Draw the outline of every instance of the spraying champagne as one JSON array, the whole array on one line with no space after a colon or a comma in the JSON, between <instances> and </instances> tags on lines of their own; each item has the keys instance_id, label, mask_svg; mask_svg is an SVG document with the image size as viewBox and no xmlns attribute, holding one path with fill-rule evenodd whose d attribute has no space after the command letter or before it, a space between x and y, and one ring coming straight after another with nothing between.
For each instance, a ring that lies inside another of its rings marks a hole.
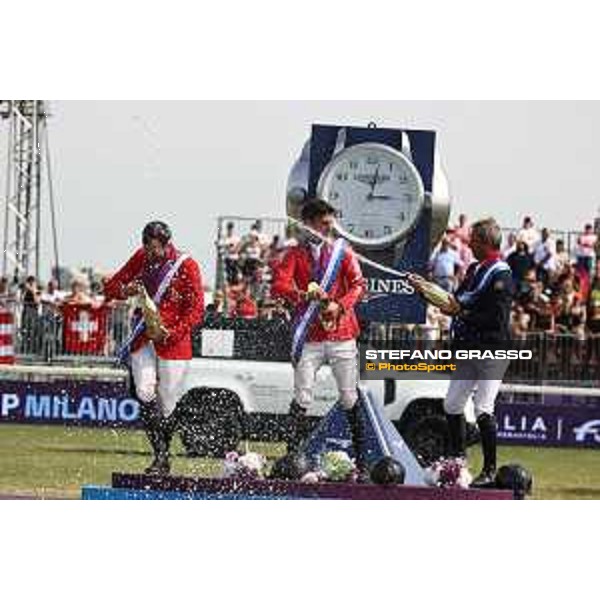
<instances>
[{"instance_id":1,"label":"spraying champagne","mask_svg":"<svg viewBox=\"0 0 600 600\"><path fill-rule=\"evenodd\" d=\"M428 302L439 308L446 314L453 315L459 311L460 307L454 296L435 284L414 273L399 271L381 264L366 257L354 251L355 256L361 263L366 264L382 272L408 280L418 293ZM288 216L288 220L307 233L325 243L331 244L331 240L300 221Z\"/></svg>"},{"instance_id":2,"label":"spraying champagne","mask_svg":"<svg viewBox=\"0 0 600 600\"><path fill-rule=\"evenodd\" d=\"M163 326L158 308L147 292L146 287L140 284L137 299L138 305L142 312L147 334L150 339L157 339L167 334L168 333L167 329Z\"/></svg>"}]
</instances>

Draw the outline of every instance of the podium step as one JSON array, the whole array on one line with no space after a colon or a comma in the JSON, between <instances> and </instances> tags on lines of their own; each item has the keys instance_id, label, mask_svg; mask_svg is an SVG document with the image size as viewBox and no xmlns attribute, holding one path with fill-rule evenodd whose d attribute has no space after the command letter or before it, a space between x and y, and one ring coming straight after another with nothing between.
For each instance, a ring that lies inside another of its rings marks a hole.
<instances>
[{"instance_id":1,"label":"podium step","mask_svg":"<svg viewBox=\"0 0 600 600\"><path fill-rule=\"evenodd\" d=\"M270 480L252 480L180 477L176 476L158 477L141 474L113 473L111 487L95 486L83 486L82 491L82 499L121 499L125 500L158 499L258 499L328 499L361 500L508 500L513 498L512 492L504 490L450 489L425 486L398 485L386 486L371 484L341 483L330 483L308 484L297 482Z\"/></svg>"}]
</instances>

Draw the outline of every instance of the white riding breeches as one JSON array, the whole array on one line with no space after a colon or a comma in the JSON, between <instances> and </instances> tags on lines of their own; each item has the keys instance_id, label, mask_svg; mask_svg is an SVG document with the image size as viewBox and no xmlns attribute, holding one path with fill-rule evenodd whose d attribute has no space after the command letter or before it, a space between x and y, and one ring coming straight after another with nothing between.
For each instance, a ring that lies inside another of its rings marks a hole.
<instances>
[{"instance_id":1,"label":"white riding breeches","mask_svg":"<svg viewBox=\"0 0 600 600\"><path fill-rule=\"evenodd\" d=\"M449 414L462 414L469 399L474 390L473 399L476 418L483 414L494 414L495 402L504 374L509 365L509 361L487 359L481 360L458 361L457 370L451 379L444 403L444 411Z\"/></svg>"},{"instance_id":2,"label":"white riding breeches","mask_svg":"<svg viewBox=\"0 0 600 600\"><path fill-rule=\"evenodd\" d=\"M151 343L147 343L137 351L131 354L131 367L137 395L142 402L158 402L164 416L169 416L173 411L184 390L183 388L190 361L186 360L165 360L157 357L154 347Z\"/></svg>"},{"instance_id":3,"label":"white riding breeches","mask_svg":"<svg viewBox=\"0 0 600 600\"><path fill-rule=\"evenodd\" d=\"M314 390L316 375L321 366L326 364L330 366L337 385L340 400L345 409L349 409L353 407L357 399L358 372L357 349L355 339L341 341L307 342L304 346L300 359L294 370L294 396L297 403L304 408L308 409L314 397Z\"/></svg>"}]
</instances>

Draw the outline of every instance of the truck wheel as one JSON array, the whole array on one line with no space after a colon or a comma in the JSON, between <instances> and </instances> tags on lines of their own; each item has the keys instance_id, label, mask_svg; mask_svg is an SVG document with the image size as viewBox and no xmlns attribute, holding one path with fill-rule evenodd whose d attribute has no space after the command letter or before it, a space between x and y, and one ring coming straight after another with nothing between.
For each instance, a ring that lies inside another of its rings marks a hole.
<instances>
[{"instance_id":1,"label":"truck wheel","mask_svg":"<svg viewBox=\"0 0 600 600\"><path fill-rule=\"evenodd\" d=\"M182 414L180 430L181 439L188 456L205 456L222 457L228 452L236 449L243 435L243 412L236 396L225 390L208 390L198 393L193 393L187 398L183 400Z\"/></svg>"},{"instance_id":2,"label":"truck wheel","mask_svg":"<svg viewBox=\"0 0 600 600\"><path fill-rule=\"evenodd\" d=\"M426 415L419 418L411 419L402 429L400 433L413 452L415 456L423 466L428 466L444 455L446 452L448 441L448 427L445 417L441 415Z\"/></svg>"}]
</instances>

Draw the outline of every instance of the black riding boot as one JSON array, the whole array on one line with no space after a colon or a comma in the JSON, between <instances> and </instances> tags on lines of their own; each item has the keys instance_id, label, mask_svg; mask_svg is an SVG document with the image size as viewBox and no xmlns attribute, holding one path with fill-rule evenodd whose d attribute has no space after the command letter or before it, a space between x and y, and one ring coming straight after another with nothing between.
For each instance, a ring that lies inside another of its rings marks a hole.
<instances>
[{"instance_id":1,"label":"black riding boot","mask_svg":"<svg viewBox=\"0 0 600 600\"><path fill-rule=\"evenodd\" d=\"M478 417L477 422L481 437L481 442L483 457L483 468L479 476L472 482L471 487L490 487L494 485L496 472L496 441L497 433L496 420L494 415L484 413Z\"/></svg>"},{"instance_id":2,"label":"black riding boot","mask_svg":"<svg viewBox=\"0 0 600 600\"><path fill-rule=\"evenodd\" d=\"M310 427L309 420L307 416L307 410L301 406L294 400L290 405L287 421L286 435L288 455L296 453L310 432Z\"/></svg>"},{"instance_id":3,"label":"black riding boot","mask_svg":"<svg viewBox=\"0 0 600 600\"><path fill-rule=\"evenodd\" d=\"M345 412L350 428L352 441L355 454L355 462L358 473L358 481L364 483L369 481L369 466L366 460L365 453L366 452L365 443L366 443L364 425L360 416L358 400L351 409L346 409Z\"/></svg>"},{"instance_id":4,"label":"black riding boot","mask_svg":"<svg viewBox=\"0 0 600 600\"><path fill-rule=\"evenodd\" d=\"M163 438L163 442L167 459L167 463L169 463L170 457L170 449L172 440L175 433L179 430L180 422L180 412L177 405L172 413L167 417L162 417L162 422L161 422ZM170 472L170 464L168 464L169 470Z\"/></svg>"},{"instance_id":5,"label":"black riding boot","mask_svg":"<svg viewBox=\"0 0 600 600\"><path fill-rule=\"evenodd\" d=\"M465 458L466 438L466 422L464 414L446 414L446 418L448 425L449 436L448 441L448 447L447 451L448 457L455 458Z\"/></svg>"},{"instance_id":6,"label":"black riding boot","mask_svg":"<svg viewBox=\"0 0 600 600\"><path fill-rule=\"evenodd\" d=\"M157 402L140 402L140 417L144 425L144 428L154 454L154 459L150 466L146 468L144 472L149 475L167 475L170 471L169 448L171 436L166 425L166 421L161 414Z\"/></svg>"}]
</instances>

